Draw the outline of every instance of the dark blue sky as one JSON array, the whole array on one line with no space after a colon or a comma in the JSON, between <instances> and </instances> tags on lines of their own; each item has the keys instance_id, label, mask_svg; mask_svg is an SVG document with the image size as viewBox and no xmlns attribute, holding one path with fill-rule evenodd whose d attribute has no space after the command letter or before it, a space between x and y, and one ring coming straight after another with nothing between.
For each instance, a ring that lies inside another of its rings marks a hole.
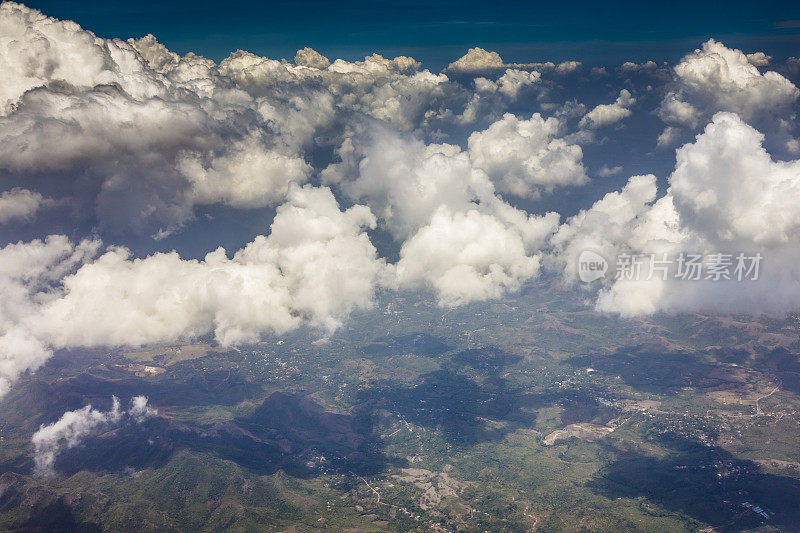
<instances>
[{"instance_id":1,"label":"dark blue sky","mask_svg":"<svg viewBox=\"0 0 800 533\"><path fill-rule=\"evenodd\" d=\"M411 55L436 69L463 54L466 48L477 45L498 51L507 62L576 59L592 64L611 64L629 60L675 60L711 36L747 51L762 50L779 58L800 54L800 2L677 2L661 3L639 2L506 2L446 1L442 2L352 1L260 2L237 0L204 2L183 0L161 1L147 0L116 4L95 0L38 0L24 3L54 17L72 19L103 37L130 37L152 33L173 50L182 53L192 50L219 61L237 47L274 58L291 57L298 48L309 45L333 58L357 59L375 51L390 56L401 54Z\"/></svg>"}]
</instances>

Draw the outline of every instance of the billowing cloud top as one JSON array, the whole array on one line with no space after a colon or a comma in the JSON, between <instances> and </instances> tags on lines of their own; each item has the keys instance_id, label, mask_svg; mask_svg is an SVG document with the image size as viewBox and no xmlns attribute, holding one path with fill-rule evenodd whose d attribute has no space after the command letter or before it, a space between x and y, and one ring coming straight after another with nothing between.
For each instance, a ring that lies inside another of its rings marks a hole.
<instances>
[{"instance_id":1,"label":"billowing cloud top","mask_svg":"<svg viewBox=\"0 0 800 533\"><path fill-rule=\"evenodd\" d=\"M176 55L150 35L126 40L100 38L71 22L57 20L19 4L7 1L0 6L0 224L0 395L23 373L42 366L54 350L72 347L145 344L211 335L222 345L247 343L306 324L332 331L355 309L370 307L377 289L425 288L447 307L505 295L547 270L574 281L579 253L590 249L610 259L619 253L760 252L767 257L762 279L752 284L681 283L675 280L606 280L597 284L595 309L627 315L712 308L780 312L798 308L798 215L793 201L800 186L800 163L790 155L800 143L794 120L799 91L764 52L743 53L711 39L672 68L651 61L585 70L578 61L505 63L497 53L475 47L437 74L412 58L369 55L362 61L331 60L309 47L298 51L292 60L265 58L240 50L218 63L194 54ZM270 221L227 251L206 231L222 215L242 220L263 216ZM204 241L206 254L192 258L171 249L189 241ZM654 167L624 182L623 169L652 163ZM102 419L90 409L79 419ZM780 67L791 78L792 60Z\"/></svg>"}]
</instances>

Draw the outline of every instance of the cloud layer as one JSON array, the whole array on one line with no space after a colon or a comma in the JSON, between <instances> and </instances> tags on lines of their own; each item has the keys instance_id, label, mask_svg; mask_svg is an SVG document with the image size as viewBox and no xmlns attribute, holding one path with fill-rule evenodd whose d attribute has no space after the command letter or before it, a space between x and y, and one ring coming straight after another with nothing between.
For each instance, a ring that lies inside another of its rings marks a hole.
<instances>
[{"instance_id":1,"label":"cloud layer","mask_svg":"<svg viewBox=\"0 0 800 533\"><path fill-rule=\"evenodd\" d=\"M267 58L239 50L218 63L192 53L179 57L150 35L126 40L101 38L68 21L59 21L19 4L5 1L0 7L0 230L0 396L25 372L40 368L55 350L75 347L133 345L182 340L210 334L223 346L247 343L306 324L332 332L356 309L369 308L378 289L424 288L433 292L444 307L504 296L546 270L574 280L579 254L588 248L610 259L620 253L759 252L765 254L764 281L748 284L606 280L597 290L594 309L626 315L707 309L783 312L800 306L797 265L800 171L796 157L798 88L791 82L793 60L778 64L763 52L744 53L711 39L672 68L649 61L586 71L578 61L507 63L497 53L474 47L437 74L412 58L369 55L359 62L328 58L308 47L289 60ZM204 255L191 258L159 243L201 240L220 214L243 220L262 217L272 220L226 251L210 235ZM623 169L646 167L654 163L623 183ZM781 158L768 153L770 146L782 147ZM598 180L590 181L588 169L597 169Z\"/></svg>"}]
</instances>

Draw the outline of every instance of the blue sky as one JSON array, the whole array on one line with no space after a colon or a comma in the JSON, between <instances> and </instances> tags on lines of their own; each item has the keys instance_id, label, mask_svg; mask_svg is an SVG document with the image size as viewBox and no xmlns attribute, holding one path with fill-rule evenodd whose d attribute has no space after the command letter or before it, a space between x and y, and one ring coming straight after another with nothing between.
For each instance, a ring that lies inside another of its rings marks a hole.
<instances>
[{"instance_id":1,"label":"blue sky","mask_svg":"<svg viewBox=\"0 0 800 533\"><path fill-rule=\"evenodd\" d=\"M26 3L54 17L70 19L104 37L134 37L153 32L166 46L179 52L196 51L218 61L237 47L272 57L292 57L296 50L308 45L332 57L354 59L376 52L388 55L409 54L435 69L462 55L467 47L478 45L498 51L508 61L522 61L578 59L592 65L647 59L674 61L711 36L741 49L766 49L777 58L800 54L800 2L675 2L667 3L627 2L616 3L586 2L436 2L356 1L256 2L245 0L201 2L183 0L162 2L150 0L115 5L95 0L56 1L40 0Z\"/></svg>"}]
</instances>

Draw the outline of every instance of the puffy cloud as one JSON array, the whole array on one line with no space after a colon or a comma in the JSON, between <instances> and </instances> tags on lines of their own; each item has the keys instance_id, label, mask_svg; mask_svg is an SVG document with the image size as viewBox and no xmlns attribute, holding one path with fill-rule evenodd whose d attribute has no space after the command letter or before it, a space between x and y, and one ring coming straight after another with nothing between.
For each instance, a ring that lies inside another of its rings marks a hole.
<instances>
[{"instance_id":1,"label":"puffy cloud","mask_svg":"<svg viewBox=\"0 0 800 533\"><path fill-rule=\"evenodd\" d=\"M364 133L369 142L346 143L340 150L342 161L323 172L324 179L334 182L354 200L366 202L393 236L402 242L400 260L395 267L395 281L401 287L425 285L436 291L442 305L454 305L477 299L496 297L538 273L538 251L558 223L558 214L552 213L542 216L530 215L509 205L496 196L488 175L472 163L470 154L453 145L439 144L427 145L417 139L400 137L389 129L373 126ZM435 240L446 235L453 240L447 245L435 246ZM453 273L460 274L459 282L446 280ZM503 251L496 245L498 241L510 246ZM456 285L461 282L467 283L460 290Z\"/></svg>"},{"instance_id":2,"label":"puffy cloud","mask_svg":"<svg viewBox=\"0 0 800 533\"><path fill-rule=\"evenodd\" d=\"M3 329L0 339L0 397L5 395L19 376L26 371L33 371L39 368L53 355L50 348L24 328L12 325L7 325Z\"/></svg>"},{"instance_id":3,"label":"puffy cloud","mask_svg":"<svg viewBox=\"0 0 800 533\"><path fill-rule=\"evenodd\" d=\"M309 47L307 47L298 51L295 56L294 61L296 65L319 69L326 69L330 64L330 60L318 52Z\"/></svg>"},{"instance_id":4,"label":"puffy cloud","mask_svg":"<svg viewBox=\"0 0 800 533\"><path fill-rule=\"evenodd\" d=\"M487 51L477 46L468 50L466 54L457 60L449 64L445 71L461 74L471 74L496 71L504 69L544 71L550 71L560 74L568 74L579 69L583 64L578 61L565 61L557 64L552 62L510 63L505 63L497 52Z\"/></svg>"},{"instance_id":5,"label":"puffy cloud","mask_svg":"<svg viewBox=\"0 0 800 533\"><path fill-rule=\"evenodd\" d=\"M671 147L675 145L679 136L679 129L675 127L671 126L667 126L659 135L657 139L657 147L662 148Z\"/></svg>"},{"instance_id":6,"label":"puffy cloud","mask_svg":"<svg viewBox=\"0 0 800 533\"><path fill-rule=\"evenodd\" d=\"M651 206L657 195L656 178L652 175L632 176L622 190L607 194L590 208L581 211L560 226L550 242L554 256L547 259L553 261L564 271L566 279L577 279L578 258L583 250L591 250L612 261L619 251L628 246L633 247L645 244L650 238L650 234L642 235L645 227L654 235L658 235L658 239L669 239L675 237L669 217L660 217L665 221L663 225L652 221L644 225L644 220L652 211ZM664 210L668 206L662 205L659 209Z\"/></svg>"},{"instance_id":7,"label":"puffy cloud","mask_svg":"<svg viewBox=\"0 0 800 533\"><path fill-rule=\"evenodd\" d=\"M312 169L304 160L274 151L265 150L262 143L254 137L234 144L229 153L215 157L200 153L185 153L180 156L177 165L182 175L186 177L191 184L192 196L196 204L224 203L239 208L253 208L276 204L285 197L290 183L304 183L308 178Z\"/></svg>"},{"instance_id":8,"label":"puffy cloud","mask_svg":"<svg viewBox=\"0 0 800 533\"><path fill-rule=\"evenodd\" d=\"M521 90L537 83L541 80L541 74L536 71L525 71L517 69L507 69L503 75L495 82L483 77L475 78L476 91L479 93L492 93L497 92L513 100L517 99Z\"/></svg>"},{"instance_id":9,"label":"puffy cloud","mask_svg":"<svg viewBox=\"0 0 800 533\"><path fill-rule=\"evenodd\" d=\"M511 67L524 68L531 68L542 72L547 71L551 71L562 75L571 73L577 71L582 66L582 62L569 60L559 63L547 62L521 63L507 65Z\"/></svg>"},{"instance_id":10,"label":"puffy cloud","mask_svg":"<svg viewBox=\"0 0 800 533\"><path fill-rule=\"evenodd\" d=\"M443 74L434 74L427 70L420 71L420 64L412 58L403 56L388 59L376 54L366 57L364 61L350 62L338 59L324 69L312 69L262 57L246 52L238 51L223 61L219 67L221 74L233 80L236 85L254 96L264 96L271 91L286 90L287 85L297 90L310 86L318 85L331 94L339 108L359 112L390 123L395 127L404 131L410 131L419 127L429 113L437 114L450 104L464 99L464 91L454 84Z\"/></svg>"},{"instance_id":11,"label":"puffy cloud","mask_svg":"<svg viewBox=\"0 0 800 533\"><path fill-rule=\"evenodd\" d=\"M487 51L479 47L475 47L468 50L466 54L449 65L447 69L455 72L468 73L484 71L504 68L504 63L498 52Z\"/></svg>"},{"instance_id":12,"label":"puffy cloud","mask_svg":"<svg viewBox=\"0 0 800 533\"><path fill-rule=\"evenodd\" d=\"M672 193L683 224L696 231L715 244L732 243L745 243L761 246L795 243L800 239L800 210L792 199L800 193L800 161L773 161L762 145L764 136L732 113L719 113L695 142L678 149L676 167L670 179Z\"/></svg>"},{"instance_id":13,"label":"puffy cloud","mask_svg":"<svg viewBox=\"0 0 800 533\"><path fill-rule=\"evenodd\" d=\"M762 52L757 52L755 53L747 54L746 56L749 63L757 67L764 66L768 66L772 58L772 56L767 55Z\"/></svg>"},{"instance_id":14,"label":"puffy cloud","mask_svg":"<svg viewBox=\"0 0 800 533\"><path fill-rule=\"evenodd\" d=\"M114 228L129 227L146 231L180 224L191 216L193 205L220 202L236 206L257 207L276 204L283 198L289 181L304 182L311 170L296 152L297 146L279 146L258 130L267 126L264 120L251 120L252 133L242 139L235 131L235 114L256 116L253 111L240 110L222 121L211 115L199 101L170 101L159 98L136 102L113 87L91 89L78 95L37 89L26 94L12 115L0 119L0 141L8 147L0 158L0 168L12 174L30 174L32 182L45 182L39 175L66 180L84 179L87 174L97 181L96 213L101 222Z\"/></svg>"},{"instance_id":15,"label":"puffy cloud","mask_svg":"<svg viewBox=\"0 0 800 533\"><path fill-rule=\"evenodd\" d=\"M417 138L400 136L391 129L373 123L353 142L347 140L339 151L342 162L332 165L321 174L328 183L335 183L355 201L365 201L386 225L387 229L398 239L405 239L427 224L441 205L455 211L464 211L478 207L496 214L508 207L495 194L494 185L485 171L475 165L471 151L462 151L458 146L445 144L426 144ZM537 121L544 123L540 116Z\"/></svg>"},{"instance_id":16,"label":"puffy cloud","mask_svg":"<svg viewBox=\"0 0 800 533\"><path fill-rule=\"evenodd\" d=\"M662 109L662 119L689 124L696 121L700 112L707 116L718 111L729 111L737 113L747 121L765 113L778 113L792 105L797 99L800 92L790 81L776 72L770 71L761 74L753 62L763 65L767 58L763 53L747 55L736 49L730 49L711 38L699 49L684 57L674 70L676 86L666 97ZM681 108L682 102L689 106ZM690 108L700 111L690 112Z\"/></svg>"},{"instance_id":17,"label":"puffy cloud","mask_svg":"<svg viewBox=\"0 0 800 533\"><path fill-rule=\"evenodd\" d=\"M653 70L658 68L658 65L653 60L649 60L641 63L630 62L626 62L622 64L619 68L621 72L628 73L635 72L645 70Z\"/></svg>"},{"instance_id":18,"label":"puffy cloud","mask_svg":"<svg viewBox=\"0 0 800 533\"><path fill-rule=\"evenodd\" d=\"M5 2L0 9L4 39L0 43L0 66L7 75L0 80L0 140L7 148L0 157L0 179L26 177L32 184L47 183L55 179L85 183L88 176L97 195L96 200L82 199L95 207L100 226L149 232L177 227L193 216L193 206L204 203L225 203L238 207L260 207L277 204L286 193L288 181L305 182L311 170L301 154L317 129L330 123L334 114L333 96L320 90L298 91L288 97L277 93L251 96L220 75L216 64L193 54L182 57L168 51L151 36L126 42L99 38L70 22L57 21L18 4Z\"/></svg>"},{"instance_id":19,"label":"puffy cloud","mask_svg":"<svg viewBox=\"0 0 800 533\"><path fill-rule=\"evenodd\" d=\"M220 86L217 76L217 67L214 62L191 52L182 57L175 53L168 50L165 46L158 42L154 36L150 34L138 39L128 39L126 43L139 53L151 70L163 76L173 84L184 87L201 96L212 97L216 92L223 93L231 93L224 85ZM146 75L152 76L151 72Z\"/></svg>"},{"instance_id":20,"label":"puffy cloud","mask_svg":"<svg viewBox=\"0 0 800 533\"><path fill-rule=\"evenodd\" d=\"M500 192L513 194L522 197L537 198L542 191L551 191L554 187L585 184L588 180L582 162L582 149L577 145L571 144L557 136L562 126L560 121L553 117L544 119L537 112L528 120L520 120L512 114L507 114L484 131L471 133L468 141L470 158L474 166L486 172Z\"/></svg>"},{"instance_id":21,"label":"puffy cloud","mask_svg":"<svg viewBox=\"0 0 800 533\"><path fill-rule=\"evenodd\" d=\"M0 120L3 144L8 147L0 158L0 168L11 171L55 171L76 169L81 165L148 151L156 153L179 150L184 147L202 149L211 139L202 139L207 121L207 116L200 107L184 102L169 103L161 99L151 99L144 101L132 101L118 89L110 86L90 90L79 94L38 89L27 93L19 102L13 114Z\"/></svg>"},{"instance_id":22,"label":"puffy cloud","mask_svg":"<svg viewBox=\"0 0 800 533\"><path fill-rule=\"evenodd\" d=\"M593 129L607 126L618 122L632 114L630 108L636 101L627 89L622 89L617 99L611 104L602 104L597 106L590 111L580 120L580 126Z\"/></svg>"},{"instance_id":23,"label":"puffy cloud","mask_svg":"<svg viewBox=\"0 0 800 533\"><path fill-rule=\"evenodd\" d=\"M582 65L582 63L578 61L567 61L559 63L555 68L555 71L560 74L565 74L573 72L580 68Z\"/></svg>"},{"instance_id":24,"label":"puffy cloud","mask_svg":"<svg viewBox=\"0 0 800 533\"><path fill-rule=\"evenodd\" d=\"M141 395L131 398L131 406L127 413L132 419L138 423L142 422L148 418L157 415L157 410L148 406L148 397Z\"/></svg>"},{"instance_id":25,"label":"puffy cloud","mask_svg":"<svg viewBox=\"0 0 800 533\"><path fill-rule=\"evenodd\" d=\"M680 94L673 92L668 92L663 99L658 112L660 118L669 124L687 126L691 128L695 128L701 118L702 112L691 104L682 100Z\"/></svg>"},{"instance_id":26,"label":"puffy cloud","mask_svg":"<svg viewBox=\"0 0 800 533\"><path fill-rule=\"evenodd\" d=\"M39 209L51 203L49 200L44 198L40 193L20 188L15 188L11 190L3 192L0 196L0 224L15 219L30 220Z\"/></svg>"},{"instance_id":27,"label":"puffy cloud","mask_svg":"<svg viewBox=\"0 0 800 533\"><path fill-rule=\"evenodd\" d=\"M763 147L764 136L732 113L718 113L694 142L677 149L675 169L669 179L670 189L656 201L655 177L634 177L620 193L612 193L563 225L552 239L556 261L569 278L576 274L578 253L586 249L596 251L612 262L619 252L666 254L674 262L680 254L705 254L707 263L716 254L729 254L721 259L726 263L731 280L708 278L708 270L699 281L676 279L675 264L667 277L607 280L599 293L596 305L599 310L619 313L627 316L666 311L716 311L750 313L781 313L800 309L800 252L800 212L791 199L798 194L800 186L800 161L774 161ZM734 275L740 252L746 259L760 253L763 259L757 280L737 280Z\"/></svg>"},{"instance_id":28,"label":"puffy cloud","mask_svg":"<svg viewBox=\"0 0 800 533\"><path fill-rule=\"evenodd\" d=\"M203 261L185 260L172 251L134 260L125 248L112 247L93 260L100 244L89 240L76 245L64 237L52 236L44 242L17 243L0 249L0 287L3 292L2 321L0 328L0 383L5 390L25 370L34 370L48 358L51 349L80 346L135 345L191 338L213 332L219 342L226 345L254 341L264 332L284 332L306 322L333 330L353 308L370 306L375 286L384 279L386 267L362 229L376 224L368 208L358 205L341 212L330 189L292 186L286 203L279 207L268 236L260 236L229 258L222 248L208 254Z\"/></svg>"},{"instance_id":29,"label":"puffy cloud","mask_svg":"<svg viewBox=\"0 0 800 533\"><path fill-rule=\"evenodd\" d=\"M434 215L431 221L403 244L397 266L397 280L403 286L426 284L435 289L443 305L456 306L472 301L498 297L508 290L516 290L522 282L538 274L539 266L539 255L528 255L521 234L494 217L474 210L452 213L447 207L441 207Z\"/></svg>"},{"instance_id":30,"label":"puffy cloud","mask_svg":"<svg viewBox=\"0 0 800 533\"><path fill-rule=\"evenodd\" d=\"M4 35L0 43L0 69L4 74L0 82L0 115L8 114L25 91L45 85L65 84L79 88L90 88L98 85L117 84L128 94L135 98L148 98L158 94L164 89L163 80L146 75L146 66L130 44L117 40L107 40L98 38L89 32L83 31L73 22L56 20L45 16L39 12L13 2L3 2L0 6L0 35Z\"/></svg>"},{"instance_id":31,"label":"puffy cloud","mask_svg":"<svg viewBox=\"0 0 800 533\"><path fill-rule=\"evenodd\" d=\"M131 408L127 411L122 411L117 397L112 395L112 408L108 411L100 411L88 405L78 410L65 412L56 422L48 425L42 425L39 430L34 433L31 440L35 448L34 460L35 464L35 473L44 476L54 475L54 466L57 455L63 451L76 447L88 438L101 432L117 426L127 419L139 424L147 418L156 414L155 410L147 406L147 398L143 396L134 397L131 401Z\"/></svg>"},{"instance_id":32,"label":"puffy cloud","mask_svg":"<svg viewBox=\"0 0 800 533\"><path fill-rule=\"evenodd\" d=\"M535 84L540 81L541 77L540 73L536 71L524 71L517 69L508 69L498 80L497 84L499 92L513 100L517 98L520 91L524 88Z\"/></svg>"},{"instance_id":33,"label":"puffy cloud","mask_svg":"<svg viewBox=\"0 0 800 533\"><path fill-rule=\"evenodd\" d=\"M45 301L51 294L49 290L52 285L96 253L99 247L98 241L85 240L75 245L64 236L50 236L45 241L37 240L26 243L10 244L0 249L0 396L4 395L19 375L28 370L36 370L52 355L51 348L22 325L22 321L33 311L38 302Z\"/></svg>"},{"instance_id":34,"label":"puffy cloud","mask_svg":"<svg viewBox=\"0 0 800 533\"><path fill-rule=\"evenodd\" d=\"M260 333L268 331L284 332L297 326L304 320L332 329L354 308L368 306L383 265L361 227L374 225L374 218L366 207L356 206L341 212L330 190L294 187L290 193L289 201L279 208L269 235L259 237L228 259L223 249L208 254L203 262L184 260L174 253L153 255L143 259L131 259L124 249L113 249L61 281L64 294L42 307L31 327L59 345L138 344L192 337L213 331L219 343L232 344L256 340ZM55 326L70 322L69 328Z\"/></svg>"},{"instance_id":35,"label":"puffy cloud","mask_svg":"<svg viewBox=\"0 0 800 533\"><path fill-rule=\"evenodd\" d=\"M598 176L603 177L608 177L616 175L622 173L623 167L619 165L611 167L605 164L597 171Z\"/></svg>"},{"instance_id":36,"label":"puffy cloud","mask_svg":"<svg viewBox=\"0 0 800 533\"><path fill-rule=\"evenodd\" d=\"M462 90L450 83L448 77L443 74L434 74L427 70L419 71L419 63L411 58L401 56L390 60L376 54L366 58L363 62L350 63L340 60L335 61L323 77L329 90L335 95L341 98L339 105L388 122L401 131L410 131L416 129L428 115L440 113L453 102L464 98Z\"/></svg>"},{"instance_id":37,"label":"puffy cloud","mask_svg":"<svg viewBox=\"0 0 800 533\"><path fill-rule=\"evenodd\" d=\"M488 200L493 194L493 188L486 175L472 167L468 155L457 146L445 144L427 144L413 137L402 136L393 130L377 123L371 123L352 140L347 140L339 151L342 162L331 166L322 173L323 179L330 183L335 183L353 200L366 202L395 238L404 240L430 221L438 206L445 205L456 211L469 209L478 199Z\"/></svg>"}]
</instances>

